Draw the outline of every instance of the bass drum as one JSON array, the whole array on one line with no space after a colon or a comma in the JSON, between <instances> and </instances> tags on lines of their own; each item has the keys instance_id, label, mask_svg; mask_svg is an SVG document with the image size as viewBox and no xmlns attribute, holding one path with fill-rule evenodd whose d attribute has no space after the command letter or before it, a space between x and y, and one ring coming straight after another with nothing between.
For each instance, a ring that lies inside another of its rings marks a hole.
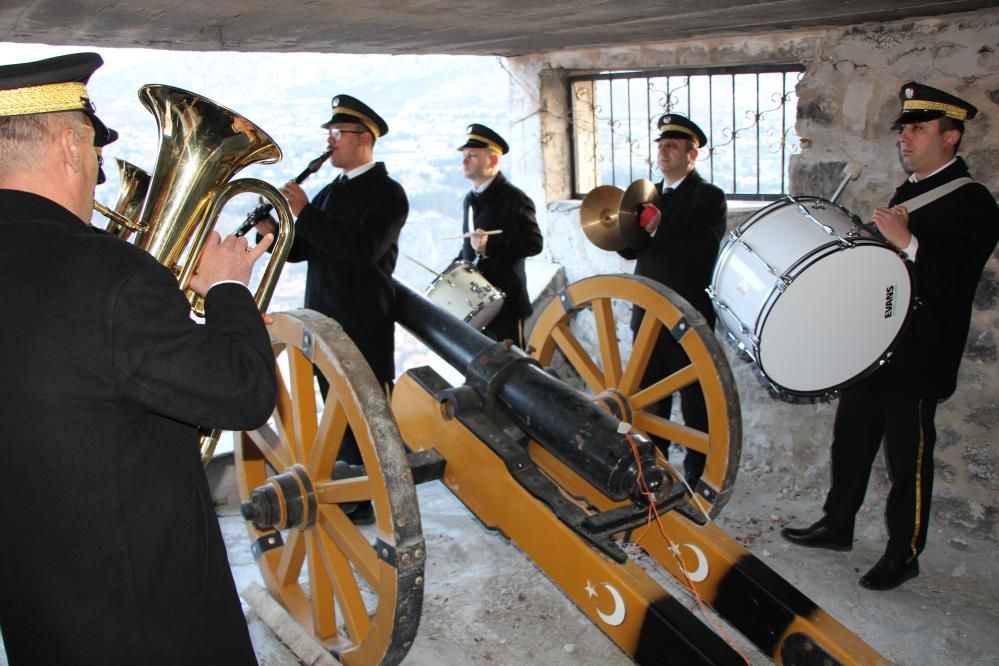
<instances>
[{"instance_id":1,"label":"bass drum","mask_svg":"<svg viewBox=\"0 0 999 666\"><path fill-rule=\"evenodd\" d=\"M768 382L780 393L803 396L816 396L831 393L861 379L887 361L907 321L913 299L911 269L902 254L883 241L844 208L818 197L789 197L764 208L734 230L718 255L709 292L720 321L737 347L750 355Z\"/></svg>"},{"instance_id":2,"label":"bass drum","mask_svg":"<svg viewBox=\"0 0 999 666\"><path fill-rule=\"evenodd\" d=\"M477 329L482 330L492 321L499 312L505 299L505 294L494 286L467 261L456 262L432 282L425 294L433 303Z\"/></svg>"}]
</instances>

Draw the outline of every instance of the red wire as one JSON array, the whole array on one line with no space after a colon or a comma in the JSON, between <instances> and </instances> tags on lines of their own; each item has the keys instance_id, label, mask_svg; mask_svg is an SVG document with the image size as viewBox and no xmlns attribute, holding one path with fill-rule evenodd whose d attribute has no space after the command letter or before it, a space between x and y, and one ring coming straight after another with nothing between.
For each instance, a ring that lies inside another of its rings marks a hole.
<instances>
[{"instance_id":1,"label":"red wire","mask_svg":"<svg viewBox=\"0 0 999 666\"><path fill-rule=\"evenodd\" d=\"M719 635L742 657L746 664L751 666L751 662L746 655L742 653L734 643L731 637L721 626L717 624L713 615L708 612L708 607L701 597L694 582L690 578L679 554L679 549L667 535L657 508L654 495L648 488L645 481L638 448L630 433L625 434L633 453L638 471L637 483L641 492L648 500L649 510L649 517L645 529L633 542L639 542L650 527L654 517L660 533L677 563L688 588L693 594L702 613Z\"/></svg>"}]
</instances>

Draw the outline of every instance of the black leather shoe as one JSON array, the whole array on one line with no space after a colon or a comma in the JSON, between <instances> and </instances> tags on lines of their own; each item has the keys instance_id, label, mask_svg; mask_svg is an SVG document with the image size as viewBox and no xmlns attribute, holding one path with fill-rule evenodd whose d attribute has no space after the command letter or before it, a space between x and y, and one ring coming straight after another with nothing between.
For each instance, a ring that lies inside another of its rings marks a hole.
<instances>
[{"instance_id":1,"label":"black leather shoe","mask_svg":"<svg viewBox=\"0 0 999 666\"><path fill-rule=\"evenodd\" d=\"M806 528L783 528L780 533L783 538L797 545L808 547L821 548L839 551L851 551L853 541L852 536L843 535L831 529L820 521Z\"/></svg>"},{"instance_id":2,"label":"black leather shoe","mask_svg":"<svg viewBox=\"0 0 999 666\"><path fill-rule=\"evenodd\" d=\"M369 501L364 501L358 503L353 510L348 513L348 517L354 525L360 526L373 524L375 521L375 516L373 510L373 504Z\"/></svg>"},{"instance_id":3,"label":"black leather shoe","mask_svg":"<svg viewBox=\"0 0 999 666\"><path fill-rule=\"evenodd\" d=\"M886 555L869 571L860 579L860 585L868 589L881 591L892 589L919 575L918 559L914 559L910 561L889 559Z\"/></svg>"}]
</instances>

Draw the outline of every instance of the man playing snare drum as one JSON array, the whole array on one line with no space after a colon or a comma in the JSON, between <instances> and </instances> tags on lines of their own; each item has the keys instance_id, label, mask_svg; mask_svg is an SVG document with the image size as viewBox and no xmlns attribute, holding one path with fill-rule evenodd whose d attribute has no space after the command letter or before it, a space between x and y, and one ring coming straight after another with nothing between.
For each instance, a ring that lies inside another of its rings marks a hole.
<instances>
[{"instance_id":1,"label":"man playing snare drum","mask_svg":"<svg viewBox=\"0 0 999 666\"><path fill-rule=\"evenodd\" d=\"M496 340L510 339L519 346L524 347L523 322L533 311L526 284L525 258L539 254L543 246L543 238L536 221L534 203L525 193L510 183L500 170L500 157L508 152L508 145L500 135L482 124L470 124L466 130L466 142L457 149L463 153L462 166L464 176L472 182L474 188L465 196L463 204L463 232L467 235L457 260L471 262L493 286L505 293L505 300L498 314L482 332Z\"/></svg>"},{"instance_id":2,"label":"man playing snare drum","mask_svg":"<svg viewBox=\"0 0 999 666\"><path fill-rule=\"evenodd\" d=\"M920 301L889 362L860 383L842 391L835 418L831 451L832 483L823 508L824 517L809 527L782 529L782 537L798 545L846 551L852 548L855 516L864 499L873 461L884 437L891 484L886 510L888 545L879 562L859 580L861 585L872 590L889 590L918 575L918 556L925 546L933 482L936 404L954 393L958 369L969 330L972 302L981 273L999 238L999 208L987 188L970 180L965 162L956 155L964 133L964 121L975 117L977 108L951 94L910 81L901 87L902 111L895 122L900 158L909 177L896 191L887 208L876 208L872 220L889 244L903 251L912 264Z\"/></svg>"}]
</instances>

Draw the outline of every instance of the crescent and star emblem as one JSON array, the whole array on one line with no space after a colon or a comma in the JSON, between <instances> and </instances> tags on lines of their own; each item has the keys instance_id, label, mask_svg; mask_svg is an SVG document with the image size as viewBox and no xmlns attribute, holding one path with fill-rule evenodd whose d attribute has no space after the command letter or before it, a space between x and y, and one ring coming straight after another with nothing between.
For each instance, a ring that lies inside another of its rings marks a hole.
<instances>
[{"instance_id":1,"label":"crescent and star emblem","mask_svg":"<svg viewBox=\"0 0 999 666\"><path fill-rule=\"evenodd\" d=\"M600 608L596 608L596 612L602 621L611 626L618 626L624 622L626 608L622 596L618 590L608 583L601 583L598 587L606 590L611 596L614 603L612 611L608 614L601 611ZM588 596L592 598L597 597L598 591L588 579L585 588Z\"/></svg>"},{"instance_id":2,"label":"crescent and star emblem","mask_svg":"<svg viewBox=\"0 0 999 666\"><path fill-rule=\"evenodd\" d=\"M697 559L697 567L692 571L684 567L684 570L688 578L693 582L702 582L707 578L709 571L708 559L702 549L695 545L690 543L677 545L673 547L673 552L682 560L681 549L684 545L691 550L695 555Z\"/></svg>"}]
</instances>

